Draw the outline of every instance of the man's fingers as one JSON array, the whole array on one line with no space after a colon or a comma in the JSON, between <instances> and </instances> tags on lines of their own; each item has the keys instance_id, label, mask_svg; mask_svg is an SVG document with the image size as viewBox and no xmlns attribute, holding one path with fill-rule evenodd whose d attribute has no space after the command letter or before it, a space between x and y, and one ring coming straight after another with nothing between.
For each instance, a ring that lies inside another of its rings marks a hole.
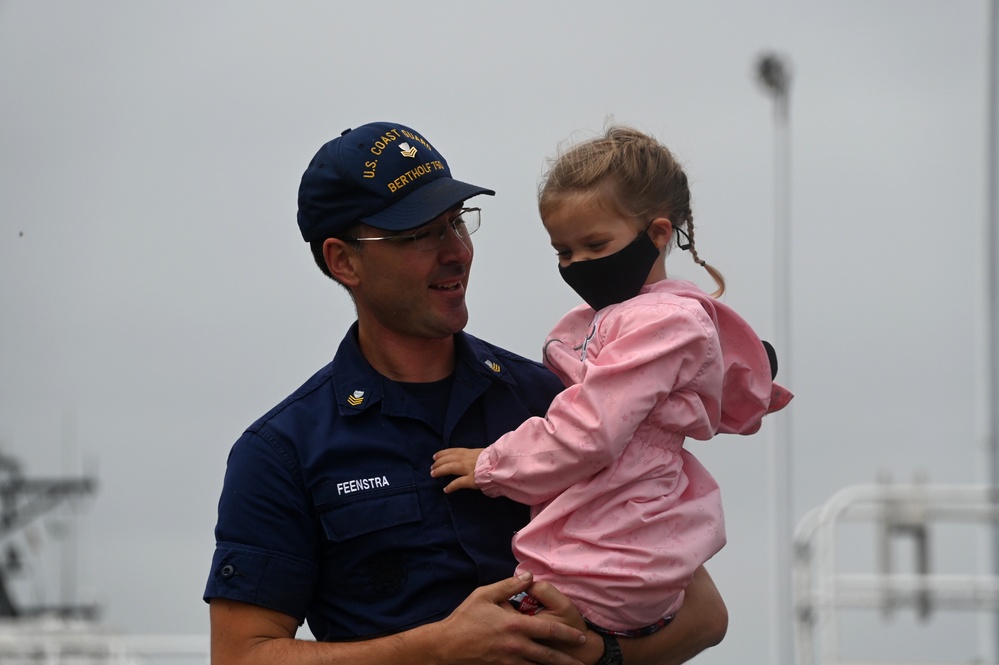
<instances>
[{"instance_id":1,"label":"man's fingers","mask_svg":"<svg viewBox=\"0 0 999 665\"><path fill-rule=\"evenodd\" d=\"M528 662L545 665L581 665L581 661L569 655L552 648L539 644L535 644L535 648L530 650L525 656Z\"/></svg>"},{"instance_id":2,"label":"man's fingers","mask_svg":"<svg viewBox=\"0 0 999 665\"><path fill-rule=\"evenodd\" d=\"M547 609L557 612L572 605L570 600L553 586L546 582L536 582L529 588L528 593Z\"/></svg>"},{"instance_id":3,"label":"man's fingers","mask_svg":"<svg viewBox=\"0 0 999 665\"><path fill-rule=\"evenodd\" d=\"M527 592L545 608L537 616L548 619L559 624L571 627L577 631L586 632L586 624L571 600L547 582L536 582L528 588Z\"/></svg>"},{"instance_id":4,"label":"man's fingers","mask_svg":"<svg viewBox=\"0 0 999 665\"><path fill-rule=\"evenodd\" d=\"M570 610L578 616L572 602L551 585L545 582L533 583L533 576L526 572L517 577L510 578L483 588L490 590L490 598L495 601L506 600L523 591L527 591L547 608L549 603L563 612ZM534 640L576 645L586 643L585 631L539 614L535 616L523 616L527 623L527 635ZM582 619L578 622L582 625Z\"/></svg>"},{"instance_id":5,"label":"man's fingers","mask_svg":"<svg viewBox=\"0 0 999 665\"><path fill-rule=\"evenodd\" d=\"M466 662L504 664L582 665L596 659L588 656L587 661L577 658L582 648L577 637L565 626L548 626L555 621L520 614L508 603L509 598L528 589L534 579L530 573L524 574L475 589L446 620L437 625L445 638L437 641L442 646L437 662Z\"/></svg>"},{"instance_id":6,"label":"man's fingers","mask_svg":"<svg viewBox=\"0 0 999 665\"><path fill-rule=\"evenodd\" d=\"M474 593L480 594L486 599L496 604L503 604L513 596L527 589L531 584L533 580L531 573L523 573L518 576L510 577L495 583L478 588Z\"/></svg>"},{"instance_id":7,"label":"man's fingers","mask_svg":"<svg viewBox=\"0 0 999 665\"><path fill-rule=\"evenodd\" d=\"M532 639L540 640L546 642L551 642L578 645L586 642L585 632L557 621L545 619L542 613L533 617L535 626L531 635Z\"/></svg>"}]
</instances>

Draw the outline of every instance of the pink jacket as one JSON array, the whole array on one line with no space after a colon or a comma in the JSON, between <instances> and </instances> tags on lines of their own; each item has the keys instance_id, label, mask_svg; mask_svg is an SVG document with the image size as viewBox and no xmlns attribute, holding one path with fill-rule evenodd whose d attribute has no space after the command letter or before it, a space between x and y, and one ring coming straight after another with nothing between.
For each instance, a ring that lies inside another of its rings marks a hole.
<instances>
[{"instance_id":1,"label":"pink jacket","mask_svg":"<svg viewBox=\"0 0 999 665\"><path fill-rule=\"evenodd\" d=\"M693 572L725 544L724 522L718 485L706 470L682 445L686 436L705 441L719 432L749 434L759 430L763 416L786 406L792 394L772 382L769 361L759 338L739 315L689 282L666 280L644 287L637 297L595 312L584 304L572 310L552 329L544 348L545 363L560 377L567 388L555 398L545 417L534 417L484 450L475 469L475 482L488 497L501 495L532 506L532 521L514 536L513 549L522 570L553 584L575 602L584 617L604 628L621 631L650 625L677 610Z\"/></svg>"}]
</instances>

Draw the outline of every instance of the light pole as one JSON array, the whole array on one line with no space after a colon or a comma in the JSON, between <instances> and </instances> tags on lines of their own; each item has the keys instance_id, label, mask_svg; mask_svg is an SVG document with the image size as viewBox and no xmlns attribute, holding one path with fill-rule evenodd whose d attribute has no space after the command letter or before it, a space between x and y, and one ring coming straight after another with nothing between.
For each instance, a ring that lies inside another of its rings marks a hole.
<instances>
[{"instance_id":1,"label":"light pole","mask_svg":"<svg viewBox=\"0 0 999 665\"><path fill-rule=\"evenodd\" d=\"M999 0L993 0L990 4L988 83L987 146L987 214L985 234L987 246L986 266L988 306L986 345L989 367L987 383L986 407L990 415L988 424L989 480L992 491L992 503L999 501L999 348L999 253L999 197L997 193L999 174L999 98L999 6ZM993 575L999 575L999 522L993 525L992 548ZM994 617L994 628L995 642L993 659L999 658L999 612Z\"/></svg>"},{"instance_id":2,"label":"light pole","mask_svg":"<svg viewBox=\"0 0 999 665\"><path fill-rule=\"evenodd\" d=\"M789 133L790 71L788 61L775 53L761 55L756 64L757 78L763 89L774 101L775 138L774 285L775 346L779 356L789 361L792 353L790 314L790 260L791 232L789 220L790 204L790 137ZM784 411L774 421L774 433L770 453L772 474L771 497L773 507L771 568L774 587L771 627L772 652L777 665L789 665L793 663L791 566L793 545L790 436L791 428L790 412ZM793 389L790 373L794 365L790 362L781 362L782 383Z\"/></svg>"}]
</instances>

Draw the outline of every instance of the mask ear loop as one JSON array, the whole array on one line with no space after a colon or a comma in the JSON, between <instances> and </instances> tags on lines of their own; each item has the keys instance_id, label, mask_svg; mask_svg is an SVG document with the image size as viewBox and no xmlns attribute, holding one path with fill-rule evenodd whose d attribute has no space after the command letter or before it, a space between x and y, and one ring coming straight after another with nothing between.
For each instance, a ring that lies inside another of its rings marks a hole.
<instances>
[{"instance_id":1,"label":"mask ear loop","mask_svg":"<svg viewBox=\"0 0 999 665\"><path fill-rule=\"evenodd\" d=\"M674 226L673 229L681 236L683 240L677 240L677 247L681 250L689 250L691 246L690 236L680 227Z\"/></svg>"}]
</instances>

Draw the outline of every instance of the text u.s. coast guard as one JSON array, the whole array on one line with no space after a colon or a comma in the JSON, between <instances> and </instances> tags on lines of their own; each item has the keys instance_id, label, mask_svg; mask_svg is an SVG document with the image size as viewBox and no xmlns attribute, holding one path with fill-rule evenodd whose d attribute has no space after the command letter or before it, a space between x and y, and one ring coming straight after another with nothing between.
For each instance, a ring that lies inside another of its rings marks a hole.
<instances>
[{"instance_id":1,"label":"text u.s. coast guard","mask_svg":"<svg viewBox=\"0 0 999 665\"><path fill-rule=\"evenodd\" d=\"M377 158L364 162L365 168L362 174L364 178L375 178L378 163L378 159L389 146L400 139L407 139L419 144L432 151L432 147L420 136L400 128L392 128L376 140L370 149L371 154ZM428 160L410 169L386 184L390 192L395 192L404 187L411 182L434 171L445 169L444 164L439 160ZM404 157L417 158L417 149L404 142L398 146Z\"/></svg>"}]
</instances>

